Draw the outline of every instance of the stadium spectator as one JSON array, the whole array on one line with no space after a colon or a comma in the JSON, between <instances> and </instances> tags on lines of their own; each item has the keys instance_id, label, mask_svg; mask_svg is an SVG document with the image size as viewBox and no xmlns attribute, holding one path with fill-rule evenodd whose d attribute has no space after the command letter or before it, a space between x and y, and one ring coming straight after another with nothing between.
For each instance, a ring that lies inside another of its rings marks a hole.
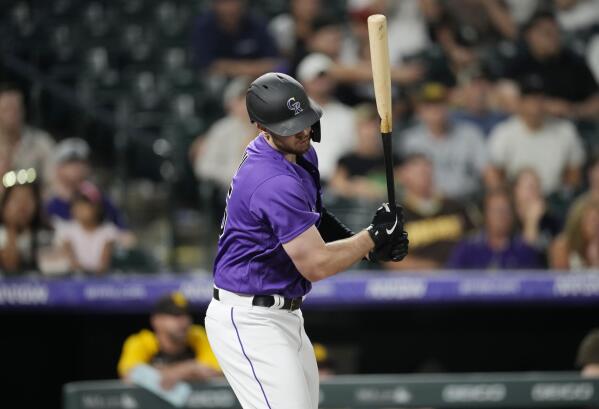
<instances>
[{"instance_id":1,"label":"stadium spectator","mask_svg":"<svg viewBox=\"0 0 599 409\"><path fill-rule=\"evenodd\" d=\"M560 26L565 32L573 34L579 33L583 36L586 31L592 30L599 22L599 0L553 0L556 10L556 18Z\"/></svg>"},{"instance_id":2,"label":"stadium spectator","mask_svg":"<svg viewBox=\"0 0 599 409\"><path fill-rule=\"evenodd\" d=\"M332 176L338 161L343 155L351 151L355 145L357 137L355 127L354 115L351 108L341 103L334 98L333 93L335 89L336 83L330 73L333 63L330 58L322 54L310 54L298 65L297 77L304 87L308 96L316 101L323 108L323 115L321 119L321 128L322 138L320 143L314 143L313 145L318 155L320 175L323 181L328 181Z\"/></svg>"},{"instance_id":3,"label":"stadium spectator","mask_svg":"<svg viewBox=\"0 0 599 409\"><path fill-rule=\"evenodd\" d=\"M92 177L92 168L89 161L90 149L88 144L81 138L67 138L56 145L53 155L54 171L49 199L45 202L45 210L47 215L55 225L72 220L71 209L71 202L81 184ZM107 196L102 193L102 206L106 219L118 227L122 236L131 235L125 222L123 214ZM122 242L135 241L132 237Z\"/></svg>"},{"instance_id":4,"label":"stadium spectator","mask_svg":"<svg viewBox=\"0 0 599 409\"><path fill-rule=\"evenodd\" d=\"M308 44L308 50L313 53L325 54L333 61L330 68L331 75L336 79L341 86L337 93L343 101L352 104L373 100L374 96L372 86L372 76L366 18L369 12L362 11L351 14L350 30L345 30L341 21L329 16L321 16L315 20L313 34ZM390 74L392 82L406 85L421 78L424 72L423 68L419 62L410 62L400 65L392 65Z\"/></svg>"},{"instance_id":5,"label":"stadium spectator","mask_svg":"<svg viewBox=\"0 0 599 409\"><path fill-rule=\"evenodd\" d=\"M423 12L428 20L430 34L439 47L430 48L425 55L427 63L427 81L440 82L448 86L452 87L461 82L463 76L467 76L481 64L481 56L485 49L504 39L512 39L516 37L517 31L516 24L504 2L497 0L459 0L450 2L434 0L428 0L421 3Z\"/></svg>"},{"instance_id":6,"label":"stadium spectator","mask_svg":"<svg viewBox=\"0 0 599 409\"><path fill-rule=\"evenodd\" d=\"M419 54L432 44L427 29L427 22L426 17L423 11L423 2L419 0L404 0L387 7L387 13L383 13L389 16L388 31L390 39L402 39L402 41L389 40L389 47L391 65L400 66L414 56Z\"/></svg>"},{"instance_id":7,"label":"stadium spectator","mask_svg":"<svg viewBox=\"0 0 599 409\"><path fill-rule=\"evenodd\" d=\"M196 381L221 376L220 368L209 344L206 333L203 327L193 324L187 301L182 293L172 293L161 298L156 304L152 312L150 319L152 330L145 329L128 337L124 343L117 367L119 376L124 379L129 378L133 370L140 365L150 365L159 370L162 378L161 385L168 389L180 381Z\"/></svg>"},{"instance_id":8,"label":"stadium spectator","mask_svg":"<svg viewBox=\"0 0 599 409\"><path fill-rule=\"evenodd\" d=\"M315 53L324 54L335 61L338 59L342 49L344 36L344 29L342 21L331 16L324 14L316 18L313 23L312 30L312 34L309 38L307 44L307 51L310 53Z\"/></svg>"},{"instance_id":9,"label":"stadium spectator","mask_svg":"<svg viewBox=\"0 0 599 409\"><path fill-rule=\"evenodd\" d=\"M399 175L399 179L403 189L402 202L404 207L405 227L410 239L410 253L401 263L387 263L385 267L393 269L432 269L441 268L446 264L454 246L473 229L475 216L474 212L459 202L447 199L440 195L435 184L433 166L429 158L422 154L411 154L402 159Z\"/></svg>"},{"instance_id":10,"label":"stadium spectator","mask_svg":"<svg viewBox=\"0 0 599 409\"><path fill-rule=\"evenodd\" d=\"M485 171L487 164L487 150L482 133L474 126L459 122L453 122L449 119L448 106L448 92L446 87L437 83L426 83L417 94L417 112L420 123L402 133L398 146L400 156L416 153L421 153L431 158L434 169L434 178L442 194L446 197L452 199L459 199L476 194L480 187L480 175Z\"/></svg>"},{"instance_id":11,"label":"stadium spectator","mask_svg":"<svg viewBox=\"0 0 599 409\"><path fill-rule=\"evenodd\" d=\"M267 30L267 23L248 10L246 0L211 0L212 8L197 18L192 35L192 43L196 65L210 73L228 77L233 77L244 75L254 78L268 71L272 71L276 67L278 54L276 43Z\"/></svg>"},{"instance_id":12,"label":"stadium spectator","mask_svg":"<svg viewBox=\"0 0 599 409\"><path fill-rule=\"evenodd\" d=\"M314 343L313 346L314 351L318 368L319 375L321 380L325 379L329 379L335 376L336 372L334 362L330 359L329 354L328 348L324 345L320 343Z\"/></svg>"},{"instance_id":13,"label":"stadium spectator","mask_svg":"<svg viewBox=\"0 0 599 409\"><path fill-rule=\"evenodd\" d=\"M517 114L497 126L492 133L489 140L489 152L492 165L486 173L486 182L491 189L505 184L506 178L513 179L519 171L525 168L532 168L539 176L544 194L547 195L561 189L566 190L574 190L581 182L581 167L584 161L584 152L575 127L570 121L547 116L544 107L544 84L539 76L531 75L520 82L520 95Z\"/></svg>"},{"instance_id":14,"label":"stadium spectator","mask_svg":"<svg viewBox=\"0 0 599 409\"><path fill-rule=\"evenodd\" d=\"M118 230L114 225L105 220L101 194L97 187L85 180L78 188L71 201L71 210L73 217L72 221L59 224L57 228L57 241L70 259L70 271L79 271L97 274L105 273L110 268L114 246L118 238Z\"/></svg>"},{"instance_id":15,"label":"stadium spectator","mask_svg":"<svg viewBox=\"0 0 599 409\"><path fill-rule=\"evenodd\" d=\"M584 59L562 45L562 39L556 16L548 12L537 12L523 28L525 44L514 57L510 57L505 64L505 76L512 79L517 80L534 74L540 77L547 97L544 103L545 108L551 115L567 117L573 119L587 119L593 121L599 113L599 87Z\"/></svg>"},{"instance_id":16,"label":"stadium spectator","mask_svg":"<svg viewBox=\"0 0 599 409\"><path fill-rule=\"evenodd\" d=\"M363 104L355 107L355 128L358 136L355 149L351 152L342 156L339 160L336 168L329 182L330 191L339 196L349 199L379 201L385 197L386 191L384 159L381 145L379 119L376 107L371 104Z\"/></svg>"},{"instance_id":17,"label":"stadium spectator","mask_svg":"<svg viewBox=\"0 0 599 409\"><path fill-rule=\"evenodd\" d=\"M232 178L239 165L244 149L257 133L256 127L251 124L246 107L245 96L250 83L246 77L238 77L228 84L224 93L224 103L227 115L216 122L210 127L206 134L197 138L192 145L190 154L195 173L198 178L216 183L222 192L226 192L229 187Z\"/></svg>"},{"instance_id":18,"label":"stadium spectator","mask_svg":"<svg viewBox=\"0 0 599 409\"><path fill-rule=\"evenodd\" d=\"M495 85L490 81L488 74L479 69L455 89L452 100L456 106L452 111L451 115L452 121L463 121L476 126L487 138L495 126L507 118L507 114L494 108L492 99L495 95Z\"/></svg>"},{"instance_id":19,"label":"stadium spectator","mask_svg":"<svg viewBox=\"0 0 599 409\"><path fill-rule=\"evenodd\" d=\"M596 156L592 157L588 164L587 173L587 181L588 187L587 191L577 198L576 201L581 201L585 200L590 199L599 203L599 155L594 155Z\"/></svg>"},{"instance_id":20,"label":"stadium spectator","mask_svg":"<svg viewBox=\"0 0 599 409\"><path fill-rule=\"evenodd\" d=\"M0 203L0 271L12 273L37 270L40 262L40 251L43 245L50 241L49 231L44 225L42 215L42 205L39 188L35 171L31 168L26 170L9 171L3 175L2 182L5 190Z\"/></svg>"},{"instance_id":21,"label":"stadium spectator","mask_svg":"<svg viewBox=\"0 0 599 409\"><path fill-rule=\"evenodd\" d=\"M555 269L570 270L581 270L599 267L599 202L595 201L592 197L588 197L583 200L577 201L569 210L564 230L553 242L550 249L550 267Z\"/></svg>"},{"instance_id":22,"label":"stadium spectator","mask_svg":"<svg viewBox=\"0 0 599 409\"><path fill-rule=\"evenodd\" d=\"M25 111L22 91L17 87L11 84L0 84L0 174L4 174L12 169L25 169L34 168L37 173L37 177L45 183L49 182L51 171L52 150L55 143L48 133L39 129L29 126L25 122ZM0 192L2 188L0 184Z\"/></svg>"},{"instance_id":23,"label":"stadium spectator","mask_svg":"<svg viewBox=\"0 0 599 409\"><path fill-rule=\"evenodd\" d=\"M538 253L532 246L528 245L520 235L514 233L514 216L510 197L507 191L501 190L495 190L486 194L484 201L484 228L479 232L471 237L465 239L458 243L453 251L447 266L454 269L474 269L485 270L508 269L536 269L542 267L541 259Z\"/></svg>"},{"instance_id":24,"label":"stadium spectator","mask_svg":"<svg viewBox=\"0 0 599 409\"><path fill-rule=\"evenodd\" d=\"M599 32L590 39L588 44L586 57L590 68L593 74L595 81L599 83Z\"/></svg>"},{"instance_id":25,"label":"stadium spectator","mask_svg":"<svg viewBox=\"0 0 599 409\"><path fill-rule=\"evenodd\" d=\"M595 328L588 333L583 339L578 348L576 359L576 365L581 368L581 375L584 377L599 377L599 329Z\"/></svg>"},{"instance_id":26,"label":"stadium spectator","mask_svg":"<svg viewBox=\"0 0 599 409\"><path fill-rule=\"evenodd\" d=\"M480 48L493 45L502 40L512 40L516 38L518 33L518 28L508 6L501 0L453 0L449 2L439 2L441 6L443 19L442 23L443 29L439 34L439 41L447 50L453 50L457 47L464 46Z\"/></svg>"},{"instance_id":27,"label":"stadium spectator","mask_svg":"<svg viewBox=\"0 0 599 409\"><path fill-rule=\"evenodd\" d=\"M539 177L533 169L528 168L524 168L517 174L513 184L513 193L515 213L518 225L524 240L530 245L534 247L541 253L545 255L552 241L561 231L561 226L560 219L552 213L547 204L541 188L541 182Z\"/></svg>"},{"instance_id":28,"label":"stadium spectator","mask_svg":"<svg viewBox=\"0 0 599 409\"><path fill-rule=\"evenodd\" d=\"M299 62L307 53L307 44L313 32L315 19L318 17L321 9L321 0L292 0L290 3L290 12L281 14L273 18L268 25L271 34L277 43L280 52L292 62Z\"/></svg>"}]
</instances>

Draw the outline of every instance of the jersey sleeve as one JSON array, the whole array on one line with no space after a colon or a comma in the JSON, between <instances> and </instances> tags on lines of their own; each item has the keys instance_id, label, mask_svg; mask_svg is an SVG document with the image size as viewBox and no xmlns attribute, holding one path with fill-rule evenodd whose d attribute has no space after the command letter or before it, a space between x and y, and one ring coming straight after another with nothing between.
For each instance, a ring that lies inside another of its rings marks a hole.
<instances>
[{"instance_id":1,"label":"jersey sleeve","mask_svg":"<svg viewBox=\"0 0 599 409\"><path fill-rule=\"evenodd\" d=\"M137 365L149 363L158 350L157 342L153 334L148 331L143 331L139 333L129 336L124 343L121 355L118 363L117 370L120 377L124 377Z\"/></svg>"},{"instance_id":2,"label":"jersey sleeve","mask_svg":"<svg viewBox=\"0 0 599 409\"><path fill-rule=\"evenodd\" d=\"M281 175L273 177L258 187L250 199L250 211L253 216L269 224L278 240L283 244L291 241L316 223L320 217L316 210L311 208L305 189L296 179L290 176Z\"/></svg>"},{"instance_id":3,"label":"jersey sleeve","mask_svg":"<svg viewBox=\"0 0 599 409\"><path fill-rule=\"evenodd\" d=\"M220 367L210 345L204 328L198 325L194 325L191 329L190 334L190 343L196 354L196 361L201 364L209 367L217 371L221 371Z\"/></svg>"}]
</instances>

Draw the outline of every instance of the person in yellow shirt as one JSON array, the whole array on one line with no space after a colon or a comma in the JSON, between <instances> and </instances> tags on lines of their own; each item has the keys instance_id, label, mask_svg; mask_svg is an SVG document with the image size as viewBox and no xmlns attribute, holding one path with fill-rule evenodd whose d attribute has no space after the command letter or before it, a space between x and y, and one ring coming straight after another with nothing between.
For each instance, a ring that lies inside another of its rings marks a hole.
<instances>
[{"instance_id":1,"label":"person in yellow shirt","mask_svg":"<svg viewBox=\"0 0 599 409\"><path fill-rule=\"evenodd\" d=\"M128 337L124 344L118 364L118 374L123 379L127 379L132 370L137 366L143 364L150 365L159 370L162 376L162 386L167 389L180 381L187 381L202 380L222 376L221 370L209 344L205 331L202 326L193 324L186 298L180 293L171 293L160 299L155 306L150 318L153 331L145 329Z\"/></svg>"}]
</instances>

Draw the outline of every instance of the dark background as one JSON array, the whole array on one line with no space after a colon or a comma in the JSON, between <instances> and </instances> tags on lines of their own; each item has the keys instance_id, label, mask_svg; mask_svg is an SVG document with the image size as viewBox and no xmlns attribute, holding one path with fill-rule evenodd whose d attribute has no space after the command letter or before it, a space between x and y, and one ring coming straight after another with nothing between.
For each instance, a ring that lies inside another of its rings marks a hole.
<instances>
[{"instance_id":1,"label":"dark background","mask_svg":"<svg viewBox=\"0 0 599 409\"><path fill-rule=\"evenodd\" d=\"M343 372L366 373L407 373L432 371L455 372L490 371L573 370L578 343L591 328L599 326L599 317L597 305L553 306L536 304L513 306L463 305L411 306L391 309L304 311L307 332L313 341L327 345L336 364ZM150 325L147 315L73 313L5 312L0 314L3 361L3 388L4 402L19 402L20 408L59 408L61 404L62 385L69 381L116 378L116 366L122 344L128 335ZM195 311L195 322L202 322L204 311Z\"/></svg>"}]
</instances>

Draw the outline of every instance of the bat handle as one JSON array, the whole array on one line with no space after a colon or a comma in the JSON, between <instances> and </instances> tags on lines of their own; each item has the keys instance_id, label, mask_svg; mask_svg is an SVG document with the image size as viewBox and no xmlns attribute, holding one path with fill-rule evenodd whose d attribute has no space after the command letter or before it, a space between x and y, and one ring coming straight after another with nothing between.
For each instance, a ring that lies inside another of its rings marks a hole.
<instances>
[{"instance_id":1,"label":"bat handle","mask_svg":"<svg viewBox=\"0 0 599 409\"><path fill-rule=\"evenodd\" d=\"M388 202L391 209L395 209L396 205L395 194L395 190L394 171L392 149L392 143L391 132L385 132L381 133L383 145L385 168L386 174L386 178L388 197Z\"/></svg>"}]
</instances>

